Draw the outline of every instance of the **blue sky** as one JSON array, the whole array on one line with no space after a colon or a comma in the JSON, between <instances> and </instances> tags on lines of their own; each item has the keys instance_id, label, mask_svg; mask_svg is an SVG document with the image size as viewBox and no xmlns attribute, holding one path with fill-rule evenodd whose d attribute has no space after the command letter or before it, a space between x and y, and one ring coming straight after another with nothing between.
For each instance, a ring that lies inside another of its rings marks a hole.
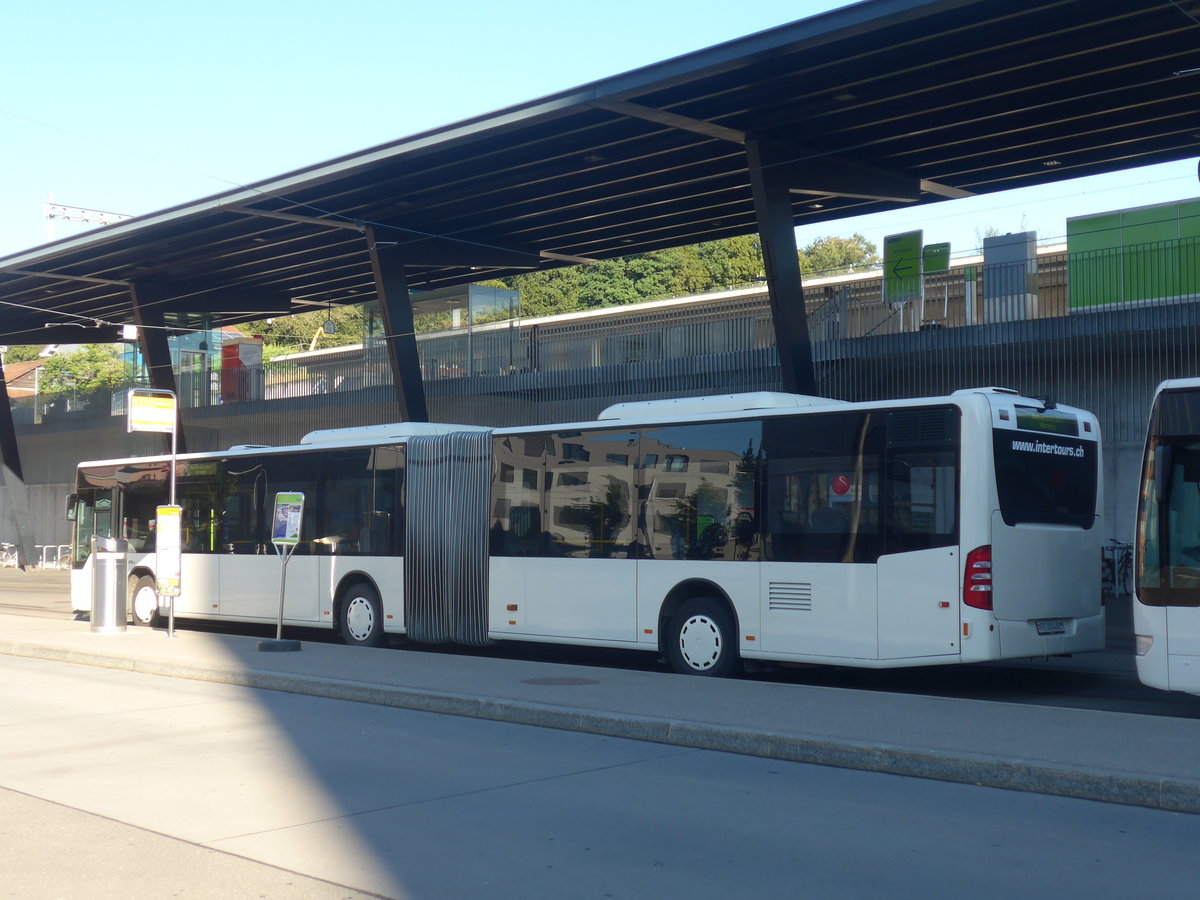
<instances>
[{"instance_id":1,"label":"blue sky","mask_svg":"<svg viewBox=\"0 0 1200 900\"><path fill-rule=\"evenodd\" d=\"M55 4L7 3L0 11L5 50L0 61L0 195L0 256L26 250L49 239L45 202L134 215L148 213L484 112L488 112L841 6L837 1L611 0L575 7L563 3L387 0L210 0L195 4L121 0L105 3L63 0ZM801 228L801 244L820 236L860 232L880 246L885 234L923 228L926 242L950 241L955 255L971 249L984 229L1037 231L1044 241L1064 233L1066 216L1200 196L1194 160L1106 177ZM59 221L52 226L55 238L78 234L87 227Z\"/></svg>"}]
</instances>

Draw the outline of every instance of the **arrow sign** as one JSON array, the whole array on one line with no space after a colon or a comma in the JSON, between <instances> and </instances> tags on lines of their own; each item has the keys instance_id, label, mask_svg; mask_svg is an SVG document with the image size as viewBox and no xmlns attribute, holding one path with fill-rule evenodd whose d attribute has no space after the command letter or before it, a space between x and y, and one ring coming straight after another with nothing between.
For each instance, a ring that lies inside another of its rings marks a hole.
<instances>
[{"instance_id":1,"label":"arrow sign","mask_svg":"<svg viewBox=\"0 0 1200 900\"><path fill-rule=\"evenodd\" d=\"M884 302L894 307L921 299L923 291L922 262L923 232L919 230L901 234L885 236L884 240L883 295Z\"/></svg>"}]
</instances>

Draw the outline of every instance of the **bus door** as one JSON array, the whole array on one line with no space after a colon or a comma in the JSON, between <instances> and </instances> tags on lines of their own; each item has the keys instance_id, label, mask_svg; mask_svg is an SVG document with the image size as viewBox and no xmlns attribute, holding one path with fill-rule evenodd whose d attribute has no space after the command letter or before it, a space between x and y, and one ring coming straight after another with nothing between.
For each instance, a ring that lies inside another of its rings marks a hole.
<instances>
[{"instance_id":1,"label":"bus door","mask_svg":"<svg viewBox=\"0 0 1200 900\"><path fill-rule=\"evenodd\" d=\"M889 411L886 415L886 438L881 496L883 550L877 565L879 608L879 659L894 659L955 654L959 652L959 499L960 415L956 407L942 406Z\"/></svg>"},{"instance_id":2,"label":"bus door","mask_svg":"<svg viewBox=\"0 0 1200 900\"><path fill-rule=\"evenodd\" d=\"M108 489L82 488L72 496L72 559L74 568L80 568L89 556L92 535L112 537L113 508L113 491Z\"/></svg>"},{"instance_id":3,"label":"bus door","mask_svg":"<svg viewBox=\"0 0 1200 900\"><path fill-rule=\"evenodd\" d=\"M993 444L998 507L991 516L992 598L996 618L1033 623L1041 637L1062 635L1069 619L1093 617L1100 613L1100 533L1096 526L1098 489L1098 433L1093 424L1071 411L1026 407L1017 402L1012 408L994 408Z\"/></svg>"},{"instance_id":4,"label":"bus door","mask_svg":"<svg viewBox=\"0 0 1200 900\"><path fill-rule=\"evenodd\" d=\"M881 552L880 417L855 411L768 418L763 424L764 561L760 564L761 649L768 653L868 659L878 658L878 583L875 564Z\"/></svg>"},{"instance_id":5,"label":"bus door","mask_svg":"<svg viewBox=\"0 0 1200 900\"><path fill-rule=\"evenodd\" d=\"M637 563L634 548L637 494L635 477L638 458L638 435L629 431L560 432L547 437L545 477L545 557L525 567L526 633L547 636L635 642L637 638Z\"/></svg>"},{"instance_id":6,"label":"bus door","mask_svg":"<svg viewBox=\"0 0 1200 900\"><path fill-rule=\"evenodd\" d=\"M281 562L269 540L275 492L296 489L279 477L281 466L303 466L305 459L234 457L226 461L220 543L218 611L220 616L272 620L278 616ZM316 621L320 583L317 558L313 550L313 507L306 503L300 544L287 564L285 618Z\"/></svg>"},{"instance_id":7,"label":"bus door","mask_svg":"<svg viewBox=\"0 0 1200 900\"><path fill-rule=\"evenodd\" d=\"M219 561L219 615L225 616L275 620L278 614L280 581L282 565L271 544L264 544L260 552L253 554L223 554ZM287 564L286 582L285 615L289 620L315 621L318 617L317 605L320 586L319 560L308 547L298 546Z\"/></svg>"}]
</instances>

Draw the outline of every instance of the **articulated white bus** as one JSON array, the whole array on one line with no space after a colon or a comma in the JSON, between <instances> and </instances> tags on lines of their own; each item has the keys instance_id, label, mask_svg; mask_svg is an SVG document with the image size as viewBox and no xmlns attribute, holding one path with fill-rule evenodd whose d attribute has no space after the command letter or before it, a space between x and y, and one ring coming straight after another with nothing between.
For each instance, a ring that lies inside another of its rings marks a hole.
<instances>
[{"instance_id":1,"label":"articulated white bus","mask_svg":"<svg viewBox=\"0 0 1200 900\"><path fill-rule=\"evenodd\" d=\"M682 674L723 675L764 662L818 663L882 668L1066 654L1103 648L1106 624L1100 586L1100 447L1097 420L1089 413L987 388L917 400L859 403L768 393L617 404L593 422L493 429L412 423L311 433L297 447L238 447L225 452L181 455L177 467L177 502L183 509L182 592L175 603L177 616L270 623L277 617L279 570L268 532L274 493L301 490L306 496L300 542L287 568L284 624L335 628L349 644L379 645L392 633L419 641L476 644L513 640L642 649L662 654ZM134 621L148 623L160 616L154 589L154 515L166 498L169 456L82 463L75 495L74 606L84 610L90 599L89 537L94 533L124 538L131 546L130 593Z\"/></svg>"},{"instance_id":2,"label":"articulated white bus","mask_svg":"<svg viewBox=\"0 0 1200 900\"><path fill-rule=\"evenodd\" d=\"M1132 610L1139 680L1152 687L1200 694L1200 379L1168 380L1158 387L1151 410L1142 471L1134 552L1135 601Z\"/></svg>"}]
</instances>

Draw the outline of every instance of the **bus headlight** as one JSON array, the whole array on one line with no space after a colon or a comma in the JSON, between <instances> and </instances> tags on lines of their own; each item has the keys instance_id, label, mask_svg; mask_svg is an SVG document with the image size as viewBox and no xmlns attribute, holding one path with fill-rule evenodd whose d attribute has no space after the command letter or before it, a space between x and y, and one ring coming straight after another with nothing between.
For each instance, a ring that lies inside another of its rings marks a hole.
<instances>
[{"instance_id":1,"label":"bus headlight","mask_svg":"<svg viewBox=\"0 0 1200 900\"><path fill-rule=\"evenodd\" d=\"M1135 652L1138 657L1145 656L1150 650L1154 641L1153 636L1147 635L1135 634Z\"/></svg>"}]
</instances>

